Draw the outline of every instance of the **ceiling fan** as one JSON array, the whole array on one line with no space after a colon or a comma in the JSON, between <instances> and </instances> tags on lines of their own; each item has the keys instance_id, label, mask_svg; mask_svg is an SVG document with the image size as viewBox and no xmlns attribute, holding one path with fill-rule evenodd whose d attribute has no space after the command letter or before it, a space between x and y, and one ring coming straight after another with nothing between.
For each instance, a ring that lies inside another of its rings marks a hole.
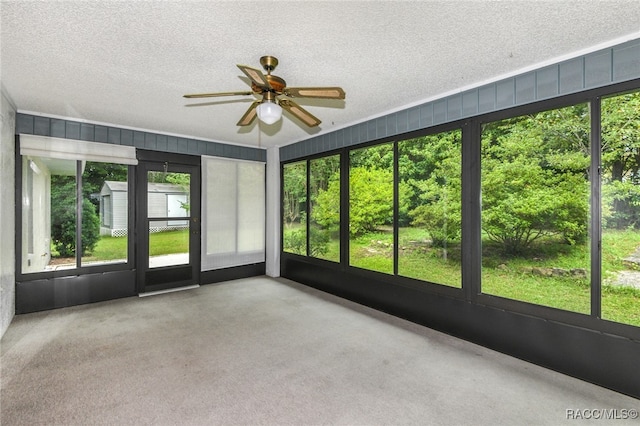
<instances>
[{"instance_id":1,"label":"ceiling fan","mask_svg":"<svg viewBox=\"0 0 640 426\"><path fill-rule=\"evenodd\" d=\"M183 95L187 98L200 98L245 95L261 96L262 99L254 101L238 122L237 126L249 126L257 117L266 124L273 124L281 118L283 108L299 119L310 128L319 125L321 121L289 98L345 99L345 91L339 87L287 87L284 79L271 74L278 64L278 59L272 56L262 56L260 62L267 75L263 74L260 70L243 65L236 65L251 80L251 91L192 94Z\"/></svg>"}]
</instances>

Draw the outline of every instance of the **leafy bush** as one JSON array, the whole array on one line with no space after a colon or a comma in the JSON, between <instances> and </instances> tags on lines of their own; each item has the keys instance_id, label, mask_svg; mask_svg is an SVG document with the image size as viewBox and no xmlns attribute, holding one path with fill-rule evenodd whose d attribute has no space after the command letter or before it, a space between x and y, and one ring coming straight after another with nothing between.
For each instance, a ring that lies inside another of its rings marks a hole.
<instances>
[{"instance_id":1,"label":"leafy bush","mask_svg":"<svg viewBox=\"0 0 640 426\"><path fill-rule=\"evenodd\" d=\"M285 231L283 235L283 242L284 250L288 252L302 255L306 255L307 250L306 241L306 229L303 228L290 231ZM310 228L310 251L309 255L313 257L321 256L327 253L330 240L330 233L321 229Z\"/></svg>"},{"instance_id":2,"label":"leafy bush","mask_svg":"<svg viewBox=\"0 0 640 426\"><path fill-rule=\"evenodd\" d=\"M393 215L393 171L382 169L370 169L359 167L350 169L350 194L349 217L349 231L351 236L361 235L375 230L381 226L392 223Z\"/></svg>"},{"instance_id":3,"label":"leafy bush","mask_svg":"<svg viewBox=\"0 0 640 426\"><path fill-rule=\"evenodd\" d=\"M76 206L75 179L67 176L52 176L51 191L51 234L53 245L61 257L73 257L76 253ZM100 238L100 221L94 205L85 197L82 201L82 255L92 252Z\"/></svg>"}]
</instances>

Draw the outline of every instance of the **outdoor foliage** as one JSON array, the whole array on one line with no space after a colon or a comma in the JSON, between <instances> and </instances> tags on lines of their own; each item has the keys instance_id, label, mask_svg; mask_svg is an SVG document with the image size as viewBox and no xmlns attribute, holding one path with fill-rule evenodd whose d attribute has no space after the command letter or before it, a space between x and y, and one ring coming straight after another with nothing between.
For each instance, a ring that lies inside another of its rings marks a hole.
<instances>
[{"instance_id":1,"label":"outdoor foliage","mask_svg":"<svg viewBox=\"0 0 640 426\"><path fill-rule=\"evenodd\" d=\"M82 257L92 252L100 238L99 199L99 194L103 185L106 180L119 181L127 181L128 167L125 165L95 162L86 162L84 168L82 176L82 232L81 236L82 248ZM74 176L51 175L51 236L53 245L60 257L73 257L76 253L76 180Z\"/></svg>"},{"instance_id":2,"label":"outdoor foliage","mask_svg":"<svg viewBox=\"0 0 640 426\"><path fill-rule=\"evenodd\" d=\"M602 100L602 166L603 218L604 226L615 229L640 228L640 92L635 92Z\"/></svg>"},{"instance_id":3,"label":"outdoor foliage","mask_svg":"<svg viewBox=\"0 0 640 426\"><path fill-rule=\"evenodd\" d=\"M393 175L391 170L381 169L368 169L364 167L357 167L350 170L350 199L349 222L349 232L351 236L361 235L375 230L382 225L391 224L393 219Z\"/></svg>"},{"instance_id":4,"label":"outdoor foliage","mask_svg":"<svg viewBox=\"0 0 640 426\"><path fill-rule=\"evenodd\" d=\"M307 181L306 162L300 162L295 164L285 165L283 175L283 192L282 196L283 202L283 218L285 225L290 225L294 223L299 223L306 221Z\"/></svg>"},{"instance_id":5,"label":"outdoor foliage","mask_svg":"<svg viewBox=\"0 0 640 426\"><path fill-rule=\"evenodd\" d=\"M590 105L586 103L484 124L482 128L481 165L482 292L503 297L576 312L589 313L591 300L590 289L591 248L589 243L591 180L600 178L602 217L602 306L603 318L640 326L640 291L615 284L620 271L628 272L627 258L638 249L640 220L640 91L602 100L602 146L599 176L591 168ZM393 224L398 227L398 275L460 288L461 282L462 163L462 131L456 130L397 142L398 216L393 218L394 144L387 143L349 151L349 222L343 225L349 228L349 265L392 274L394 247ZM338 156L310 160L309 201L311 205L309 247L314 257L314 246L328 247L334 257L339 252L340 198L340 176ZM285 223L284 242L304 256L306 248L306 220L303 216L307 201L306 162L285 166ZM326 244L314 242L316 230L329 239Z\"/></svg>"},{"instance_id":6,"label":"outdoor foliage","mask_svg":"<svg viewBox=\"0 0 640 426\"><path fill-rule=\"evenodd\" d=\"M400 195L399 200L402 207L399 221L401 226L408 222L411 226L425 229L428 233L433 247L445 247L448 242L458 242L461 237L461 132L454 131L405 141L399 144Z\"/></svg>"},{"instance_id":7,"label":"outdoor foliage","mask_svg":"<svg viewBox=\"0 0 640 426\"><path fill-rule=\"evenodd\" d=\"M51 215L52 221L51 226L52 242L60 257L73 257L76 253L76 190L75 177L63 176L51 176ZM92 252L100 238L100 222L95 206L86 198L82 199L82 255Z\"/></svg>"},{"instance_id":8,"label":"outdoor foliage","mask_svg":"<svg viewBox=\"0 0 640 426\"><path fill-rule=\"evenodd\" d=\"M588 169L589 165L589 130L588 109L585 104L502 121L485 125L482 140L482 204L483 230L490 239L502 244L504 252L513 255L524 254L534 241L546 236L561 235L568 244L584 243L588 229L589 195Z\"/></svg>"}]
</instances>

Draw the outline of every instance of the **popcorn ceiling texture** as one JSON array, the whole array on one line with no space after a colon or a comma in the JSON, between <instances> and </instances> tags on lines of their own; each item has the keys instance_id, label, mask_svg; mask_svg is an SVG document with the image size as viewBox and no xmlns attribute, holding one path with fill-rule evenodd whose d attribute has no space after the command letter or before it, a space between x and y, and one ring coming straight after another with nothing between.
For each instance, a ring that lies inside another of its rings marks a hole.
<instances>
[{"instance_id":1,"label":"popcorn ceiling texture","mask_svg":"<svg viewBox=\"0 0 640 426\"><path fill-rule=\"evenodd\" d=\"M622 39L639 38L640 7L636 1L579 2L575 1L528 1L318 2L1 2L2 84L19 111L44 114L195 138L256 147L282 146L324 134L359 123L536 66L567 59ZM300 100L300 104L324 122L313 130L288 117L272 126L255 123L246 129L234 125L253 100L250 96L186 101L181 96L186 93L246 90L247 86L235 64L244 64L259 68L259 57L270 54L279 58L280 64L274 73L284 78L290 86L342 86L348 94L345 101Z\"/></svg>"}]
</instances>

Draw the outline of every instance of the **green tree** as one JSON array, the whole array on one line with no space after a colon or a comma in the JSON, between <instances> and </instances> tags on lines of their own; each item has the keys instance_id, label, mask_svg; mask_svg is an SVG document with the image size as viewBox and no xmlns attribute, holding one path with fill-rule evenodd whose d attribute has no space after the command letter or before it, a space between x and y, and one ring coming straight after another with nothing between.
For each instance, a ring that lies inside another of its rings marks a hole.
<instances>
[{"instance_id":1,"label":"green tree","mask_svg":"<svg viewBox=\"0 0 640 426\"><path fill-rule=\"evenodd\" d=\"M350 169L350 186L349 227L350 235L355 236L374 231L383 225L391 224L393 219L393 174L391 170L383 169L370 169L362 167L358 167Z\"/></svg>"},{"instance_id":2,"label":"green tree","mask_svg":"<svg viewBox=\"0 0 640 426\"><path fill-rule=\"evenodd\" d=\"M306 161L285 165L283 173L283 192L282 196L283 202L283 217L285 224L290 226L294 223L302 223L306 221L306 215L305 217L307 197L307 181L306 176L307 172Z\"/></svg>"},{"instance_id":3,"label":"green tree","mask_svg":"<svg viewBox=\"0 0 640 426\"><path fill-rule=\"evenodd\" d=\"M73 257L76 253L76 205L76 189L75 176L57 176L53 175L51 179L51 233L53 245L61 257ZM95 206L86 198L82 199L82 231L81 235L82 249L82 255L92 252L100 237L100 221Z\"/></svg>"},{"instance_id":4,"label":"green tree","mask_svg":"<svg viewBox=\"0 0 640 426\"><path fill-rule=\"evenodd\" d=\"M361 235L367 232L374 231L380 226L392 223L393 215L393 176L391 171L379 169L370 169L363 167L355 167L350 170L349 232L351 236ZM313 221L325 228L336 227L340 222L340 180L334 177L330 181L326 191L318 191L317 204L312 213Z\"/></svg>"},{"instance_id":5,"label":"green tree","mask_svg":"<svg viewBox=\"0 0 640 426\"><path fill-rule=\"evenodd\" d=\"M505 252L514 255L523 253L534 241L546 236L561 235L567 243L574 244L583 242L587 235L588 214L589 210L588 156L589 136L588 110L583 104L572 107L487 124L483 129L482 148L482 222L483 230L490 239L501 243Z\"/></svg>"},{"instance_id":6,"label":"green tree","mask_svg":"<svg viewBox=\"0 0 640 426\"><path fill-rule=\"evenodd\" d=\"M461 132L457 130L405 141L399 143L400 200L401 210L408 212L404 216L409 219L411 225L427 229L433 246L444 247L449 242L459 241L461 237Z\"/></svg>"},{"instance_id":7,"label":"green tree","mask_svg":"<svg viewBox=\"0 0 640 426\"><path fill-rule=\"evenodd\" d=\"M640 228L640 151L640 91L636 91L602 100L602 161L603 225L608 228L624 229L629 227Z\"/></svg>"},{"instance_id":8,"label":"green tree","mask_svg":"<svg viewBox=\"0 0 640 426\"><path fill-rule=\"evenodd\" d=\"M91 198L91 194L96 194L100 192L105 181L109 181L126 182L128 178L128 165L97 162L86 162L82 177L82 183L83 193L86 198Z\"/></svg>"}]
</instances>

